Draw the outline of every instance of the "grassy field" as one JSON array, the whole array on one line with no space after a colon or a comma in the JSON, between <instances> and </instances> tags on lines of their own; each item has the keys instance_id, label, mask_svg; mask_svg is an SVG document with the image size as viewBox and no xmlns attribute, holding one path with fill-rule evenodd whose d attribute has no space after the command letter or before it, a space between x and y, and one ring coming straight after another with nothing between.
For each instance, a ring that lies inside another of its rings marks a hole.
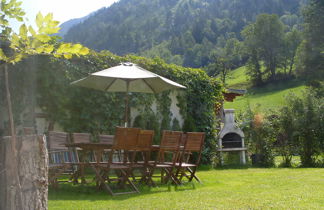
<instances>
[{"instance_id":1,"label":"grassy field","mask_svg":"<svg viewBox=\"0 0 324 210\"><path fill-rule=\"evenodd\" d=\"M247 75L246 74L246 67L244 66L242 66L230 72L226 81L226 85L231 88L244 89L248 88L250 85L249 79Z\"/></svg>"},{"instance_id":2,"label":"grassy field","mask_svg":"<svg viewBox=\"0 0 324 210\"><path fill-rule=\"evenodd\" d=\"M293 93L297 95L301 95L303 91L306 87L302 82L296 81L292 81L270 84L266 86L259 88L250 88L250 84L247 76L245 73L246 70L244 66L235 70L230 73L227 82L227 87L237 89L247 89L247 94L243 96L237 98L232 102L226 102L224 105L225 108L233 108L237 110L245 110L249 104L252 109L260 105L260 111L271 109L276 109L279 107L283 106L285 102L285 98L289 93Z\"/></svg>"},{"instance_id":3,"label":"grassy field","mask_svg":"<svg viewBox=\"0 0 324 210\"><path fill-rule=\"evenodd\" d=\"M139 194L125 195L113 197L101 191L97 191L93 186L73 186L67 183L60 185L60 189L56 191L49 189L49 210L60 209L85 209L89 210L94 209L271 209L324 209L324 169L302 168L285 169L281 168L271 168L267 169L253 168L248 169L212 169L199 171L198 174L204 184L193 183L178 187L165 185L153 188L145 187L140 187L141 193Z\"/></svg>"}]
</instances>

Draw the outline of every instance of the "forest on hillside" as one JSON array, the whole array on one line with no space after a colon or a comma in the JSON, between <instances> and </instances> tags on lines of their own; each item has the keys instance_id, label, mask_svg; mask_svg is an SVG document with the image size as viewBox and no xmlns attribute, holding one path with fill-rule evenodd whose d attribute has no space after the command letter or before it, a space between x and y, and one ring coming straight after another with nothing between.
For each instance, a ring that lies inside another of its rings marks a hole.
<instances>
[{"instance_id":1,"label":"forest on hillside","mask_svg":"<svg viewBox=\"0 0 324 210\"><path fill-rule=\"evenodd\" d=\"M306 5L316 4L319 12L315 14L320 26L322 22L321 1L295 0L280 1L276 0L140 0L121 0L107 8L101 9L82 22L70 28L64 37L64 41L77 42L96 50L108 50L118 55L135 54L147 57L160 57L169 63L173 63L187 67L202 68L211 76L218 76L224 84L229 71L247 64L248 75L253 86L260 86L272 81L291 79L297 76L309 77L302 65L304 57L301 53L306 46L303 40L308 38L304 35L314 29L308 26L307 21L316 21ZM313 40L320 51L323 36L319 36L320 40ZM322 27L317 27L319 34Z\"/></svg>"},{"instance_id":2,"label":"forest on hillside","mask_svg":"<svg viewBox=\"0 0 324 210\"><path fill-rule=\"evenodd\" d=\"M300 8L306 2L303 0L287 0L283 1L273 0L139 0L122 0L107 8L99 10L85 21L72 27L64 37L64 41L79 42L93 49L100 50L106 49L116 54L121 55L133 53L149 57L159 56L168 62L190 67L203 67L213 62L219 51L227 46L242 40L241 32L245 26L255 21L257 16L262 13L273 14L277 14L280 19L287 27L286 31L298 26L302 21L300 14ZM239 59L235 64L238 65L243 61Z\"/></svg>"}]
</instances>

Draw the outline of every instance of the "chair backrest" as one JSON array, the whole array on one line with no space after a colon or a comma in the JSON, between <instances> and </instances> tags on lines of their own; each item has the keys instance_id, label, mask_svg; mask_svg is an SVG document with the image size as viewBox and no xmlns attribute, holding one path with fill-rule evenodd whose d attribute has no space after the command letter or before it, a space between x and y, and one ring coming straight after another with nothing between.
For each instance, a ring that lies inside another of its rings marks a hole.
<instances>
[{"instance_id":1,"label":"chair backrest","mask_svg":"<svg viewBox=\"0 0 324 210\"><path fill-rule=\"evenodd\" d=\"M138 135L138 139L137 146L138 149L143 151L144 150L151 150L152 145L154 136L154 131L152 130L140 130L140 131Z\"/></svg>"},{"instance_id":2,"label":"chair backrest","mask_svg":"<svg viewBox=\"0 0 324 210\"><path fill-rule=\"evenodd\" d=\"M170 131L164 130L162 134L162 137L160 147L166 149L179 149L181 139L182 135L182 132L180 131Z\"/></svg>"},{"instance_id":3,"label":"chair backrest","mask_svg":"<svg viewBox=\"0 0 324 210\"><path fill-rule=\"evenodd\" d=\"M72 139L74 143L90 143L91 141L91 134L89 133L72 133Z\"/></svg>"},{"instance_id":4,"label":"chair backrest","mask_svg":"<svg viewBox=\"0 0 324 210\"><path fill-rule=\"evenodd\" d=\"M138 137L140 130L139 128L132 128L116 127L115 138L114 137L115 148L120 149L129 150L136 149L137 145Z\"/></svg>"},{"instance_id":5,"label":"chair backrest","mask_svg":"<svg viewBox=\"0 0 324 210\"><path fill-rule=\"evenodd\" d=\"M112 135L99 135L99 142L102 143L109 144L113 145L114 143L114 136Z\"/></svg>"},{"instance_id":6,"label":"chair backrest","mask_svg":"<svg viewBox=\"0 0 324 210\"><path fill-rule=\"evenodd\" d=\"M24 135L32 135L36 133L36 131L34 127L23 127Z\"/></svg>"},{"instance_id":7,"label":"chair backrest","mask_svg":"<svg viewBox=\"0 0 324 210\"><path fill-rule=\"evenodd\" d=\"M69 137L68 133L65 132L49 131L48 136L49 157L50 164L58 164L62 163L75 162L79 158L69 150L70 149L65 146L66 143L69 143Z\"/></svg>"},{"instance_id":8,"label":"chair backrest","mask_svg":"<svg viewBox=\"0 0 324 210\"><path fill-rule=\"evenodd\" d=\"M204 142L205 137L205 133L203 132L187 132L186 135L186 140L184 146L184 150L187 151L196 152L200 152L202 150Z\"/></svg>"},{"instance_id":9,"label":"chair backrest","mask_svg":"<svg viewBox=\"0 0 324 210\"><path fill-rule=\"evenodd\" d=\"M187 134L185 133L183 133L181 138L180 145L183 146L184 146L186 142Z\"/></svg>"},{"instance_id":10,"label":"chair backrest","mask_svg":"<svg viewBox=\"0 0 324 210\"><path fill-rule=\"evenodd\" d=\"M158 162L172 162L173 167L174 166L179 156L179 152L181 139L182 137L182 132L178 131L170 131L164 130L162 134L161 145L160 143L160 148L157 159Z\"/></svg>"},{"instance_id":11,"label":"chair backrest","mask_svg":"<svg viewBox=\"0 0 324 210\"><path fill-rule=\"evenodd\" d=\"M60 150L67 150L67 148L64 144L68 143L68 133L65 132L49 131L48 136L48 143L49 151Z\"/></svg>"}]
</instances>

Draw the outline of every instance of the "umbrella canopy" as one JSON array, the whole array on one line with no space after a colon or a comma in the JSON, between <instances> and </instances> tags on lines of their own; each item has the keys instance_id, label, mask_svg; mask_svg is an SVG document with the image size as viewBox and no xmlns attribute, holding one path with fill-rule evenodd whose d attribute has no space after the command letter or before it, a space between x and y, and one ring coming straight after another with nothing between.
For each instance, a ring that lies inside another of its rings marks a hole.
<instances>
[{"instance_id":1,"label":"umbrella canopy","mask_svg":"<svg viewBox=\"0 0 324 210\"><path fill-rule=\"evenodd\" d=\"M168 79L153 73L138 66L132 63L122 63L121 65L109 68L92 74L87 77L72 83L73 84L84 87L110 92L130 92L153 93L159 93L167 90L179 88L184 88L186 87L179 84Z\"/></svg>"},{"instance_id":2,"label":"umbrella canopy","mask_svg":"<svg viewBox=\"0 0 324 210\"><path fill-rule=\"evenodd\" d=\"M85 78L75 81L70 84L84 87L110 92L126 92L125 105L125 126L127 126L128 118L128 92L154 93L159 93L164 91L169 90L180 88L187 88L179 84L142 68L135 64L127 62L114 67L109 68L92 74Z\"/></svg>"}]
</instances>

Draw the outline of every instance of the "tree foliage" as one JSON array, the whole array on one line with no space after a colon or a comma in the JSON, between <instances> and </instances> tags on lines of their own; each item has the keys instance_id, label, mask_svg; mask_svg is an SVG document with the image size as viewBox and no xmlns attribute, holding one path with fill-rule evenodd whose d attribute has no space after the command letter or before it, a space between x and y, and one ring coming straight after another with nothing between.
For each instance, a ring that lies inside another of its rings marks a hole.
<instances>
[{"instance_id":1,"label":"tree foliage","mask_svg":"<svg viewBox=\"0 0 324 210\"><path fill-rule=\"evenodd\" d=\"M13 18L22 22L24 13L20 8L21 2L17 2L16 0L10 0L7 4L6 0L2 0L1 5L2 9L0 13L1 18L0 23L0 29L2 30L1 37L1 41L3 46L0 50L0 60L6 63L14 64L20 61L24 58L30 55L41 54L50 54L59 57L70 58L74 55L85 55L88 53L88 49L79 44L61 43L56 42L56 37L50 35L58 33L60 28L58 26L59 22L53 20L53 16L51 13L45 16L38 12L36 19L37 29L36 31L32 26L21 25L18 33L12 31L9 25L8 18ZM4 50L6 46L8 50Z\"/></svg>"},{"instance_id":2,"label":"tree foliage","mask_svg":"<svg viewBox=\"0 0 324 210\"><path fill-rule=\"evenodd\" d=\"M276 15L261 14L257 18L256 22L247 26L242 32L246 48L252 63L262 62L265 68L264 74L268 74L271 81L276 79L277 70L279 66L282 55L282 51L284 42L284 24L280 21L278 16ZM253 68L248 69L253 72L262 72L254 67L256 66L254 63ZM256 76L259 80L263 77L257 74Z\"/></svg>"},{"instance_id":3,"label":"tree foliage","mask_svg":"<svg viewBox=\"0 0 324 210\"><path fill-rule=\"evenodd\" d=\"M87 19L71 28L64 37L65 41L79 42L96 50L102 50L106 49L119 55L133 53L144 56L148 56L152 58L157 56L162 58L169 63L174 63L189 67L203 67L215 61L214 56L215 52L225 47L227 40L232 39L242 40L240 32L247 25L255 21L257 15L263 13L276 14L292 27L300 24L299 14L298 10L303 1L301 0L288 0L284 1L270 0L246 0L242 1L232 0L203 0L199 1L191 0L122 0L109 7L100 10ZM242 60L235 60L235 65L242 64Z\"/></svg>"},{"instance_id":4,"label":"tree foliage","mask_svg":"<svg viewBox=\"0 0 324 210\"><path fill-rule=\"evenodd\" d=\"M297 68L299 76L310 80L315 79L319 80L323 80L324 76L324 20L323 16L324 10L324 2L320 0L310 0L307 6L303 9L304 25L304 32L303 37L304 39L298 50Z\"/></svg>"}]
</instances>

